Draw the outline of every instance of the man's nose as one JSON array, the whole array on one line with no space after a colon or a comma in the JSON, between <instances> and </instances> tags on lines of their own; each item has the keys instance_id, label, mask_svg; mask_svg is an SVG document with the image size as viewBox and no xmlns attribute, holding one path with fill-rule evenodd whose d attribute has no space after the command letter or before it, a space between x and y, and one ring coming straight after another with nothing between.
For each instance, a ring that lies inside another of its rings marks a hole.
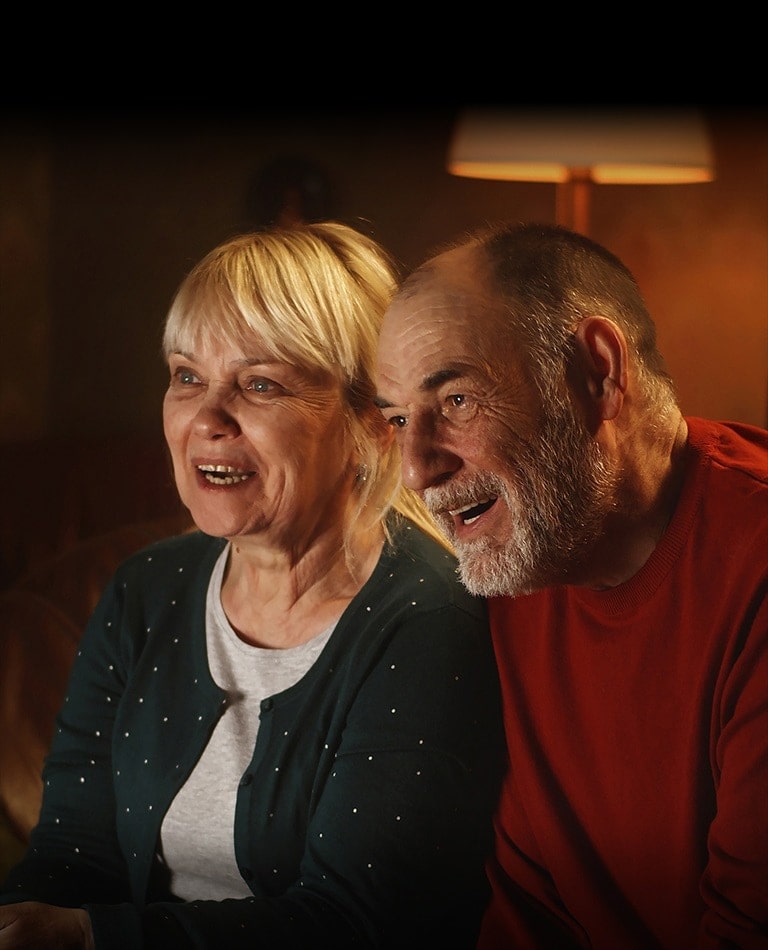
<instances>
[{"instance_id":1,"label":"man's nose","mask_svg":"<svg viewBox=\"0 0 768 950\"><path fill-rule=\"evenodd\" d=\"M398 434L401 453L402 479L405 486L418 492L446 481L462 465L460 456L450 449L446 442L441 436L439 428L432 419L417 416L413 416Z\"/></svg>"}]
</instances>

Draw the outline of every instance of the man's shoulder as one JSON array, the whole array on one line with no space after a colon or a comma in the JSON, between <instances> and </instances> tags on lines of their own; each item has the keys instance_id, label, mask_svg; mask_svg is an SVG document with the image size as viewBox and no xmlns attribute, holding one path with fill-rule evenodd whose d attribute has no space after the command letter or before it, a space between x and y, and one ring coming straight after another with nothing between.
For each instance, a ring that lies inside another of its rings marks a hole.
<instances>
[{"instance_id":1,"label":"man's shoulder","mask_svg":"<svg viewBox=\"0 0 768 950\"><path fill-rule=\"evenodd\" d=\"M744 475L768 487L768 430L750 424L733 421L717 421L694 417L686 418L689 432L689 444L693 450L723 469Z\"/></svg>"}]
</instances>

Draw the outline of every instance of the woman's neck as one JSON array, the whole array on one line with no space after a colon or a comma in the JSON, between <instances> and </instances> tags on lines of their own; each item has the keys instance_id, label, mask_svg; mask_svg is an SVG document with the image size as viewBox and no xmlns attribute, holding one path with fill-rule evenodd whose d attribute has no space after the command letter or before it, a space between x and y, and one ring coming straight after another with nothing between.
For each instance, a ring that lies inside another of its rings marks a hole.
<instances>
[{"instance_id":1,"label":"woman's neck","mask_svg":"<svg viewBox=\"0 0 768 950\"><path fill-rule=\"evenodd\" d=\"M339 539L322 539L297 555L295 550L267 548L251 538L232 538L221 593L222 608L231 624L243 641L262 647L285 648L307 642L337 620L371 575L378 561L385 538L380 525L371 530L355 532L348 552Z\"/></svg>"}]
</instances>

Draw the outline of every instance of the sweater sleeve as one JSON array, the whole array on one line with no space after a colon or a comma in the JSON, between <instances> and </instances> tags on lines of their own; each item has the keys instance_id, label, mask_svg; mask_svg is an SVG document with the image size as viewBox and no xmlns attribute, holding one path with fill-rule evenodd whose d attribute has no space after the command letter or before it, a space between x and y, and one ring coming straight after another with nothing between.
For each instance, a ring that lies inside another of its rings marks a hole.
<instances>
[{"instance_id":1,"label":"sweater sleeve","mask_svg":"<svg viewBox=\"0 0 768 950\"><path fill-rule=\"evenodd\" d=\"M468 636L469 616L447 608L409 621L394 639L362 689L350 715L326 792L311 822L303 865L301 887L320 891L329 877L336 877L336 899L344 902L358 929L375 945L375 937L397 921L395 945L409 945L414 934L435 935L435 945L451 944L444 927L446 909L454 905L456 912L448 916L456 945L474 946L475 933L466 933L467 922L475 927L474 909L481 909L487 896L483 862L490 850L491 814L496 791L493 753L501 744L493 685L495 673L483 659L487 639L482 631Z\"/></svg>"},{"instance_id":2,"label":"sweater sleeve","mask_svg":"<svg viewBox=\"0 0 768 950\"><path fill-rule=\"evenodd\" d=\"M768 601L764 591L754 605L754 619L745 637L743 645L717 691L717 701L713 713L712 734L719 736L713 752L712 772L715 782L717 807L708 838L708 859L702 882L702 893L706 906L699 939L701 948L721 948L734 946L766 950L768 946Z\"/></svg>"},{"instance_id":3,"label":"sweater sleeve","mask_svg":"<svg viewBox=\"0 0 768 950\"><path fill-rule=\"evenodd\" d=\"M33 899L62 906L81 906L86 900L110 903L129 900L129 889L125 864L117 841L111 755L113 727L121 693L122 667L116 636L105 637L102 632L109 626L106 618L119 612L120 590L114 579L106 590L84 632L72 669L64 703L57 716L52 744L43 768L43 800L38 823L31 833L29 846L20 864L11 871L0 897L2 903Z\"/></svg>"}]
</instances>

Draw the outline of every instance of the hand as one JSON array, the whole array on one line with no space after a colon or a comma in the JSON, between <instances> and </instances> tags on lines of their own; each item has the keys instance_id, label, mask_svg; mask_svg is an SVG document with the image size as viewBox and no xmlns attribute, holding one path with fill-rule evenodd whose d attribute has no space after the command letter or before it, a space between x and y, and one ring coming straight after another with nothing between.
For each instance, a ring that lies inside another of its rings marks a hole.
<instances>
[{"instance_id":1,"label":"hand","mask_svg":"<svg viewBox=\"0 0 768 950\"><path fill-rule=\"evenodd\" d=\"M38 902L31 901L0 906L0 950L81 950L94 950L93 937L90 918L86 911L78 908L62 908Z\"/></svg>"}]
</instances>

